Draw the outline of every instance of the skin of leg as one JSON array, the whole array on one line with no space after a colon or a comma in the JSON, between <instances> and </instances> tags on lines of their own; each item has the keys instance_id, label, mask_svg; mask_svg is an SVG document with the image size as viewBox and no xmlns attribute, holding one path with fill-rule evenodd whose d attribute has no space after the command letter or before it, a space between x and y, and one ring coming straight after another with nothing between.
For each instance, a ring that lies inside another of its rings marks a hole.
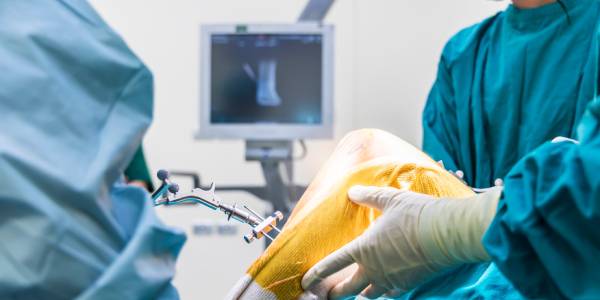
<instances>
[{"instance_id":1,"label":"skin of leg","mask_svg":"<svg viewBox=\"0 0 600 300\"><path fill-rule=\"evenodd\" d=\"M472 191L460 181L447 172L429 157L414 147L395 136L380 130L366 129L353 132L342 139L328 160L312 182L296 206L282 232L270 246L252 265L247 272L255 283L274 294L280 299L297 299L303 291L300 284L302 277L307 270L323 258L360 235L379 215L378 211L356 205L347 199L347 190L355 184L398 187L439 196L472 196Z\"/></svg>"}]
</instances>

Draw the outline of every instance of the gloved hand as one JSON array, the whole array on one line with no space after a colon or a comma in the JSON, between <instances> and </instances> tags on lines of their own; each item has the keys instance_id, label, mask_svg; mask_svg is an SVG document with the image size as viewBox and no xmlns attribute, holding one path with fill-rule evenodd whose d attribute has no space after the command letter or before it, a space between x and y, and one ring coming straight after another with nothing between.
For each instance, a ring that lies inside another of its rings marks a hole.
<instances>
[{"instance_id":1,"label":"gloved hand","mask_svg":"<svg viewBox=\"0 0 600 300\"><path fill-rule=\"evenodd\" d=\"M469 198L455 199L440 199L422 194L390 188L368 187L357 186L350 189L349 198L356 203L377 209L384 212L361 236L334 252L311 268L305 275L302 281L303 288L307 290L318 284L322 280L351 264L356 263L359 269L331 289L328 296L333 299L340 299L358 294L370 298L378 297L386 293L395 293L409 290L443 269L463 263L481 262L490 259L480 242L496 211L496 207L502 191L501 187L493 188L486 192Z\"/></svg>"}]
</instances>

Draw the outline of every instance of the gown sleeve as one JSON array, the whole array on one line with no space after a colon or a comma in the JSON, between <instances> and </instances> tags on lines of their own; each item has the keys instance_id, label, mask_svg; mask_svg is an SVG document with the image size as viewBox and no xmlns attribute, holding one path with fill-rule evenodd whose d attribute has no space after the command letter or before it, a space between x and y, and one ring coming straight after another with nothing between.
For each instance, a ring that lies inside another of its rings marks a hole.
<instances>
[{"instance_id":1,"label":"gown sleeve","mask_svg":"<svg viewBox=\"0 0 600 300\"><path fill-rule=\"evenodd\" d=\"M598 35L596 35L595 57L596 75L595 97L589 104L588 108L578 128L579 144L568 142L545 144L521 160L511 171L505 181L504 198L500 201L497 214L483 239L484 244L489 254L502 272L524 296L535 298L600 299L600 234L600 98L598 94Z\"/></svg>"},{"instance_id":2,"label":"gown sleeve","mask_svg":"<svg viewBox=\"0 0 600 300\"><path fill-rule=\"evenodd\" d=\"M437 161L443 161L445 168L449 170L457 170L459 168L455 159L457 156L455 152L458 149L456 112L450 75L443 53L438 68L437 77L428 97L423 114L423 150L434 159Z\"/></svg>"},{"instance_id":3,"label":"gown sleeve","mask_svg":"<svg viewBox=\"0 0 600 300\"><path fill-rule=\"evenodd\" d=\"M129 181L139 180L145 183L149 191L153 191L154 189L152 180L149 169L147 165L143 149L144 148L140 145L137 150L132 160L129 164L125 170L125 175Z\"/></svg>"}]
</instances>

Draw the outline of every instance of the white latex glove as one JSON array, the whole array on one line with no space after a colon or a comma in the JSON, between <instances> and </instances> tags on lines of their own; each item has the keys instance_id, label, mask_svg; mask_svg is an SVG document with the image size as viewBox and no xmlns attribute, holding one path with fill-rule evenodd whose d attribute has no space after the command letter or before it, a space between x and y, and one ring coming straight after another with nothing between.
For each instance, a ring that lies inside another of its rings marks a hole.
<instances>
[{"instance_id":1,"label":"white latex glove","mask_svg":"<svg viewBox=\"0 0 600 300\"><path fill-rule=\"evenodd\" d=\"M305 290L310 289L329 276L354 263L358 265L357 270L330 290L329 299L341 299L359 294L369 298L374 298L386 294L409 290L441 270L463 263L481 262L490 259L480 242L496 211L496 207L502 191L501 187L493 188L486 192L469 198L457 199L440 199L417 193L390 188L368 187L357 186L349 190L349 198L356 203L378 209L384 213L361 236L334 252L311 268L305 275L301 283Z\"/></svg>"}]
</instances>

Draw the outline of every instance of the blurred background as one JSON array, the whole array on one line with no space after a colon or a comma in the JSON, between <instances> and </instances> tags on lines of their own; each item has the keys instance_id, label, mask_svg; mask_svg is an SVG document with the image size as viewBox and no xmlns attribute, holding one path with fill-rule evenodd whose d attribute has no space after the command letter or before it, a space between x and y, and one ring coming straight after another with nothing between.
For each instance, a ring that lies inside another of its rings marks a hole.
<instances>
[{"instance_id":1,"label":"blurred background","mask_svg":"<svg viewBox=\"0 0 600 300\"><path fill-rule=\"evenodd\" d=\"M435 75L439 56L446 41L461 28L475 23L505 7L507 2L476 0L433 0L419 1L397 0L337 0L324 21L335 26L334 55L334 137L326 140L307 140L308 156L295 164L294 175L297 183L307 185L342 136L351 130L366 127L383 128L420 147L421 136L421 112ZM91 2L105 19L125 40L154 73L155 85L154 121L144 140L146 157L152 173L161 168L199 173L203 183L215 182L219 185L265 185L259 163L244 160L244 140L199 140L194 138L199 123L200 71L200 25L208 23L295 23L307 0L171 0L92 0ZM183 299L193 299L195 295L203 295L203 299L221 299L264 248L262 241L248 245L241 238L248 228L241 224L227 223L223 216L201 207L159 207L159 214L164 221L187 232L188 240L181 255L175 280ZM263 214L271 209L268 203L244 192L224 192L219 195L225 202L247 204ZM190 189L193 183L185 177L178 180L182 189Z\"/></svg>"}]
</instances>

